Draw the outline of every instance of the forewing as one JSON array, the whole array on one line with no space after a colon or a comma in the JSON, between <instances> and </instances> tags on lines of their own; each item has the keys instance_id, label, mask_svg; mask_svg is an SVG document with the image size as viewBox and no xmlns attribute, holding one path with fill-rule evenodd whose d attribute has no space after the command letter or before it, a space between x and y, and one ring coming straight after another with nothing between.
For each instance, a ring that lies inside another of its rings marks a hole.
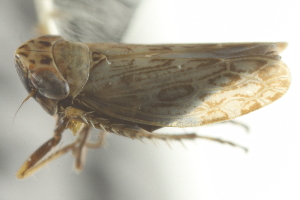
<instances>
[{"instance_id":1,"label":"forewing","mask_svg":"<svg viewBox=\"0 0 300 200\"><path fill-rule=\"evenodd\" d=\"M114 117L144 124L163 126L185 127L202 125L231 119L243 115L267 105L282 96L288 89L290 82L290 75L287 67L279 58L277 44L251 43L253 44L223 44L183 45L163 45L159 46L139 45L98 44L90 45L90 49L106 54L107 58L91 69L89 81L78 98L81 102L95 111L107 114ZM282 42L279 46L283 46Z\"/></svg>"}]
</instances>

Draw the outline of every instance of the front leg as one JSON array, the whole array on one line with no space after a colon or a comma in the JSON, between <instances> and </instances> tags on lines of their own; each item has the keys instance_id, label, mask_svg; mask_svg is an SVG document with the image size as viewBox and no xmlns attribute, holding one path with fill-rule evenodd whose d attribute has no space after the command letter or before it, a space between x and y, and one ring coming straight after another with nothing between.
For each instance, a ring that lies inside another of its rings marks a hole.
<instances>
[{"instance_id":1,"label":"front leg","mask_svg":"<svg viewBox=\"0 0 300 200\"><path fill-rule=\"evenodd\" d=\"M54 132L54 136L49 140L37 149L24 163L18 171L16 176L20 179L26 178L42 167L49 162L47 158L44 162L43 159L53 148L57 146L57 144L61 141L62 135L67 126L68 120L67 118L62 119L58 118L57 122L57 126Z\"/></svg>"}]
</instances>

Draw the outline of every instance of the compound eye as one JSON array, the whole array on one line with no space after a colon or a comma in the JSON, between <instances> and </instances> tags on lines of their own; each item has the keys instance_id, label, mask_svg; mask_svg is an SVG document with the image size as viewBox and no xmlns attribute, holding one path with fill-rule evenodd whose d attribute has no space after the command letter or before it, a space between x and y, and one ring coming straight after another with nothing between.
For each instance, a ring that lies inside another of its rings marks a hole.
<instances>
[{"instance_id":1,"label":"compound eye","mask_svg":"<svg viewBox=\"0 0 300 200\"><path fill-rule=\"evenodd\" d=\"M61 100L67 97L70 91L68 83L57 74L57 72L50 68L47 69L41 69L37 70L32 74L31 79L32 84L33 84L38 91L39 93L48 98L56 100Z\"/></svg>"},{"instance_id":2,"label":"compound eye","mask_svg":"<svg viewBox=\"0 0 300 200\"><path fill-rule=\"evenodd\" d=\"M15 57L15 66L20 79L28 93L31 92L31 88L30 83L28 77L28 73L27 68L25 68L20 60L19 60L20 58L17 54Z\"/></svg>"}]
</instances>

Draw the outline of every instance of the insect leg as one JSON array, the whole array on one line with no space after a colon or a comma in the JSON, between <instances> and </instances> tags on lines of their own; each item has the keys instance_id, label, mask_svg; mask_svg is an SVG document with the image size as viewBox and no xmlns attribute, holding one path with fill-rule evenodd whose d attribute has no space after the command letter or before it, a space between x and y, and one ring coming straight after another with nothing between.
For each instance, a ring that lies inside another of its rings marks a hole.
<instances>
[{"instance_id":1,"label":"insect leg","mask_svg":"<svg viewBox=\"0 0 300 200\"><path fill-rule=\"evenodd\" d=\"M84 126L79 133L78 137L75 142L70 145L72 149L72 152L75 157L75 169L79 171L83 169L85 159L86 149L86 145L91 129L91 127L87 125L84 125Z\"/></svg>"},{"instance_id":2,"label":"insect leg","mask_svg":"<svg viewBox=\"0 0 300 200\"><path fill-rule=\"evenodd\" d=\"M200 139L204 139L213 141L218 142L223 144L227 144L232 146L241 148L247 152L248 151L247 148L229 141L224 140L219 138L215 138L207 136L202 136L195 134L161 134L151 133L142 129L138 130L132 129L126 129L123 131L130 135L132 139L139 138L157 139L164 140L175 140L180 141L185 139L189 140ZM126 134L121 134L125 136Z\"/></svg>"},{"instance_id":3,"label":"insect leg","mask_svg":"<svg viewBox=\"0 0 300 200\"><path fill-rule=\"evenodd\" d=\"M83 125L82 129L75 135L78 135L77 139L72 143L62 148L46 158L43 162L43 165L41 162L41 167L55 159L69 152L70 151L72 151L72 153L75 158L75 169L79 171L83 169L84 165L86 152L86 148L98 148L104 144L105 134L106 132L103 131L100 136L98 141L95 143L91 143L87 142L92 127L88 125Z\"/></svg>"},{"instance_id":4,"label":"insect leg","mask_svg":"<svg viewBox=\"0 0 300 200\"><path fill-rule=\"evenodd\" d=\"M227 120L229 121L224 121L220 123L230 123L241 127L244 128L247 133L249 133L250 129L247 125L241 122L234 120Z\"/></svg>"},{"instance_id":5,"label":"insect leg","mask_svg":"<svg viewBox=\"0 0 300 200\"><path fill-rule=\"evenodd\" d=\"M29 157L21 167L17 173L17 177L20 179L24 179L37 171L44 166L49 163L53 160L71 151L75 157L75 169L80 170L83 168L85 155L85 147L90 147L91 144L86 145L87 141L91 128L90 126L84 125L78 134L78 138L72 143L45 157L47 153L48 153L60 142L62 134L66 127L68 120L66 120L57 127L54 134L54 137L49 140L45 143Z\"/></svg>"},{"instance_id":6,"label":"insect leg","mask_svg":"<svg viewBox=\"0 0 300 200\"><path fill-rule=\"evenodd\" d=\"M21 179L25 178L29 176L39 169L52 160L53 159L45 158L45 157L53 148L57 146L57 145L60 141L63 133L65 129L68 122L69 121L65 118L66 119L58 119L57 122L57 126L54 132L54 137L49 140L41 146L26 160L17 173L17 178Z\"/></svg>"},{"instance_id":7,"label":"insect leg","mask_svg":"<svg viewBox=\"0 0 300 200\"><path fill-rule=\"evenodd\" d=\"M102 130L101 130L99 134L98 139L97 141L93 143L89 142L86 143L86 147L94 149L99 148L105 144L105 139L107 132Z\"/></svg>"}]
</instances>

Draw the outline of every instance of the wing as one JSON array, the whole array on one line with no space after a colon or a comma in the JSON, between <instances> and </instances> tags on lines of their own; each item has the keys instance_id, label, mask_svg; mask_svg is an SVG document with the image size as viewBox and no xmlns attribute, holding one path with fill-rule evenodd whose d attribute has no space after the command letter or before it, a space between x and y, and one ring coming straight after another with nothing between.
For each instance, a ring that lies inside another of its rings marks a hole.
<instances>
[{"instance_id":1,"label":"wing","mask_svg":"<svg viewBox=\"0 0 300 200\"><path fill-rule=\"evenodd\" d=\"M234 118L269 104L284 94L289 87L289 73L285 64L280 61L278 54L287 45L283 43L273 44L267 43L263 44L253 43L254 44L182 45L165 45L149 46L110 44L100 44L89 45L91 49L101 52L107 56L107 61L99 64L91 70L89 80L82 93L86 95L77 98L94 110L118 118L146 124L161 126L197 126ZM41 32L45 34L58 34L71 41L96 42L119 42L128 25L139 0L113 0L109 1L95 0L78 0L74 1L66 0L58 0L44 1L36 0ZM87 5L94 5L93 10ZM50 5L44 5L50 2ZM261 74L265 74L262 78Z\"/></svg>"},{"instance_id":2,"label":"wing","mask_svg":"<svg viewBox=\"0 0 300 200\"><path fill-rule=\"evenodd\" d=\"M35 0L39 21L39 30L42 35L49 34L62 36L68 40L82 42L119 42L128 26L139 0L75 0L49 0L45 1L39 0Z\"/></svg>"},{"instance_id":3,"label":"wing","mask_svg":"<svg viewBox=\"0 0 300 200\"><path fill-rule=\"evenodd\" d=\"M232 119L258 109L276 100L286 92L290 84L290 75L287 67L280 59L278 52L284 48L285 43L274 44L266 43L247 43L243 44L213 44L191 45L133 45L111 44L89 44L90 50L107 55L105 59L91 69L88 82L77 99L95 111L109 115L117 118L139 123L160 126L188 127L197 126Z\"/></svg>"}]
</instances>

